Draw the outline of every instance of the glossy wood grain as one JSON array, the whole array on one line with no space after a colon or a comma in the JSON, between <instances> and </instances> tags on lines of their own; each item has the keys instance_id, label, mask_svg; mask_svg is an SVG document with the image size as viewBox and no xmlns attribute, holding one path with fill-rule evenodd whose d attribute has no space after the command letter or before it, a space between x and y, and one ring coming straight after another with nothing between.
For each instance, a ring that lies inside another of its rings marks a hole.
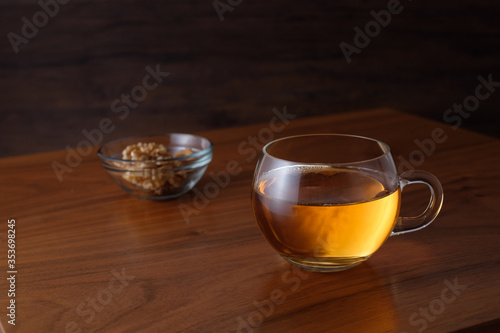
<instances>
[{"instance_id":1,"label":"glossy wood grain","mask_svg":"<svg viewBox=\"0 0 500 333\"><path fill-rule=\"evenodd\" d=\"M443 120L443 112L475 92L479 76L493 75L493 81L500 82L500 42L498 26L500 7L497 0L481 0L401 1L402 12L389 18L390 24L380 29L366 46L351 55L352 62L348 63L339 44L344 42L357 47L355 26L363 30L373 19L371 12L386 11L388 0L286 1L219 0L223 3L241 3L225 13L222 23L213 6L214 0L69 0L47 24L16 53L7 37L9 33L21 34L23 16L29 20L41 9L39 2L51 4L54 0L1 0L0 5L0 92L2 104L0 115L0 157L4 157L74 147L83 138L82 130L95 128L102 117L112 117L119 125L110 137L118 138L133 134L144 135L166 131L197 131L266 121L268 112L274 107L286 104L298 114L308 116L336 113L348 110L385 106L439 120ZM146 73L145 66L156 66L171 74L122 120L112 111L111 103L141 84ZM478 109L462 125L477 131L499 136L500 94L496 86L496 92L481 102Z\"/></svg>"},{"instance_id":2,"label":"glossy wood grain","mask_svg":"<svg viewBox=\"0 0 500 333\"><path fill-rule=\"evenodd\" d=\"M196 188L201 192L214 183L211 174L225 171L230 162L242 168L206 205L186 221L178 208L181 203L195 209L196 192L191 192L176 200L161 202L144 201L128 196L111 181L93 153L59 183L51 167L53 161L64 161L65 151L0 159L2 225L0 229L0 250L6 253L6 219L16 218L17 228L17 296L18 315L15 329L6 323L6 279L0 283L0 319L7 332L376 332L415 332L424 328L429 332L479 328L483 331L498 329L500 314L500 194L500 141L495 139L388 109L378 109L313 118L296 118L274 137L300 133L325 132L350 133L378 138L388 143L396 160L400 155L407 159L417 147L414 141L429 138L433 129L442 128L447 138L418 168L432 172L441 180L445 193L445 203L437 221L422 231L390 238L367 262L345 272L325 274L305 272L294 268L282 260L265 241L254 222L250 204L250 185L257 158L253 156L263 142L250 149L251 136L263 135L270 123L201 133L215 142L214 160ZM418 210L427 199L428 192L408 190L404 204L407 211ZM6 260L0 260L0 273L5 276ZM461 285L452 292L449 285Z\"/></svg>"}]
</instances>

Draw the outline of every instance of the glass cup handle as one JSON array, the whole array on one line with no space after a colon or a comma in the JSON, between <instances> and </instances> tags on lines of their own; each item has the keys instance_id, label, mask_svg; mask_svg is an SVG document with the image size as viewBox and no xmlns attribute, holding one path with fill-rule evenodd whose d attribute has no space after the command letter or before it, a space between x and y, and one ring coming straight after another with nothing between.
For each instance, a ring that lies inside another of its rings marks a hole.
<instances>
[{"instance_id":1,"label":"glass cup handle","mask_svg":"<svg viewBox=\"0 0 500 333\"><path fill-rule=\"evenodd\" d=\"M414 217L398 217L396 224L390 236L398 235L419 230L429 225L436 217L440 211L443 203L443 198L444 198L442 185L439 181L433 174L424 171L416 170L412 171L407 171L400 174L400 183L401 191L403 191L404 187L411 184L418 184L416 183L426 184L429 188L431 192L431 197L428 205L425 211L419 215Z\"/></svg>"}]
</instances>

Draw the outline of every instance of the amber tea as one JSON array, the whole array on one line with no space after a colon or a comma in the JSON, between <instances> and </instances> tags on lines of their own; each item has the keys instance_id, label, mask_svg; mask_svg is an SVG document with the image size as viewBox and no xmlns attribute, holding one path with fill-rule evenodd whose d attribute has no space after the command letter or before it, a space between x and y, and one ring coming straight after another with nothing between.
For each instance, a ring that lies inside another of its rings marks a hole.
<instances>
[{"instance_id":1,"label":"amber tea","mask_svg":"<svg viewBox=\"0 0 500 333\"><path fill-rule=\"evenodd\" d=\"M383 175L361 170L324 167L303 167L293 166L267 172L256 182L253 195L254 214L262 232L271 245L286 258L300 258L319 261L340 261L364 260L379 248L391 233L399 213L400 199L399 188L391 192L383 183Z\"/></svg>"}]
</instances>

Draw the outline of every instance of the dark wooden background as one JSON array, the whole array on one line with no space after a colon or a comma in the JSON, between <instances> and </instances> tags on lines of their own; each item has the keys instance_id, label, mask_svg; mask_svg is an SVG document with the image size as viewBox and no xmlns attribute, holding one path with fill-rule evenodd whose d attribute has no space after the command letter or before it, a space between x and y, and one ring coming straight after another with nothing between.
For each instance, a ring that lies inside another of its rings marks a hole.
<instances>
[{"instance_id":1,"label":"dark wooden background","mask_svg":"<svg viewBox=\"0 0 500 333\"><path fill-rule=\"evenodd\" d=\"M24 15L30 20L40 7L36 0L0 0L0 113L0 156L6 156L73 147L84 138L81 130L97 128L101 118L110 117L117 128L103 139L176 131L185 132L266 121L272 117L271 109L286 106L289 111L302 117L365 108L386 106L440 120L444 111L474 92L478 76L491 74L500 82L500 2L492 0L440 1L405 0L401 2L404 8L379 35L348 64L339 47L341 41L353 43L355 25L362 27L372 19L369 11L385 9L388 1L264 1L244 0L220 21L211 0L73 0L59 7L59 11L16 55L7 37L8 32L20 34ZM142 82L146 65L157 65L171 75L122 121L110 109L111 102ZM464 123L463 127L500 137L500 88Z\"/></svg>"}]
</instances>

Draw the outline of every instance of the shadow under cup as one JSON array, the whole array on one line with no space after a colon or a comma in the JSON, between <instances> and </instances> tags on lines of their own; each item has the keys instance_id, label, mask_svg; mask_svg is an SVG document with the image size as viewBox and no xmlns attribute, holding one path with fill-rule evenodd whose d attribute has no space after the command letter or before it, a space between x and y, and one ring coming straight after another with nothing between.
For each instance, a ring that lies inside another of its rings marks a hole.
<instances>
[{"instance_id":1,"label":"shadow under cup","mask_svg":"<svg viewBox=\"0 0 500 333\"><path fill-rule=\"evenodd\" d=\"M437 216L443 201L442 189L438 180L431 174L421 171L408 172L398 175L388 145L378 140L358 136L334 134L320 134L289 137L273 141L264 147L256 168L253 182L252 203L255 218L265 238L284 259L307 270L328 271L345 270L366 260L382 245L389 236L417 230L426 226ZM402 187L412 183L425 183L431 190L431 199L425 212L416 217L399 217Z\"/></svg>"}]
</instances>

